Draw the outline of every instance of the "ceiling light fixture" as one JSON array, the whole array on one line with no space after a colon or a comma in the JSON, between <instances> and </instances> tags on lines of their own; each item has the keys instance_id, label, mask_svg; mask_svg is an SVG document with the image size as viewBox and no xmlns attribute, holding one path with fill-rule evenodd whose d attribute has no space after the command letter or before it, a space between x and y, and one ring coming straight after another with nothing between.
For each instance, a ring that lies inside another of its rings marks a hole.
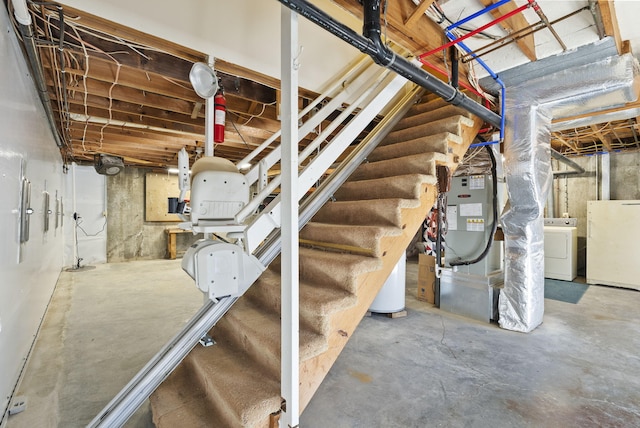
<instances>
[{"instance_id":1,"label":"ceiling light fixture","mask_svg":"<svg viewBox=\"0 0 640 428\"><path fill-rule=\"evenodd\" d=\"M217 92L219 87L217 78L212 68L208 64L201 62L195 62L192 67L189 74L189 79L197 95L205 99L213 97Z\"/></svg>"}]
</instances>

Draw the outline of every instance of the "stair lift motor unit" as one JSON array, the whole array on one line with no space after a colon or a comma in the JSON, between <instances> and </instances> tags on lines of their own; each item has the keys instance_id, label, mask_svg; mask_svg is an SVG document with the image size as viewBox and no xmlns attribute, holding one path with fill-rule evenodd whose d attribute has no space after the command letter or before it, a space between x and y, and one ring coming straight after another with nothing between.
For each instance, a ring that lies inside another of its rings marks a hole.
<instances>
[{"instance_id":1,"label":"stair lift motor unit","mask_svg":"<svg viewBox=\"0 0 640 428\"><path fill-rule=\"evenodd\" d=\"M228 296L235 297L241 296L266 269L255 256L249 255L238 245L211 240L204 239L198 241L189 248L182 259L182 269L195 280L197 287L208 295L209 299L213 300Z\"/></svg>"}]
</instances>

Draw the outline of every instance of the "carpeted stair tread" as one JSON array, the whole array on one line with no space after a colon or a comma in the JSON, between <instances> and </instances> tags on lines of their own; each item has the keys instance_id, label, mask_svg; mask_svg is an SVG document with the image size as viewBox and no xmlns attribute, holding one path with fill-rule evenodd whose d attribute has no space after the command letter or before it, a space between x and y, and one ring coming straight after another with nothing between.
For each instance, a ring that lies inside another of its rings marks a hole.
<instances>
[{"instance_id":1,"label":"carpeted stair tread","mask_svg":"<svg viewBox=\"0 0 640 428\"><path fill-rule=\"evenodd\" d=\"M339 224L346 225L365 225L388 226L403 227L402 208L417 208L420 204L419 200L409 199L389 198L391 199L380 199L356 201L331 201L325 204L316 214L311 220L315 222Z\"/></svg>"},{"instance_id":2,"label":"carpeted stair tread","mask_svg":"<svg viewBox=\"0 0 640 428\"><path fill-rule=\"evenodd\" d=\"M462 116L453 116L455 117L446 118L416 126L415 127L395 130L388 134L386 138L380 143L383 145L394 144L400 142L407 141L426 136L438 134L444 132L452 133L457 135L461 135L462 131L461 127L464 125L467 126L473 126L474 122L470 119Z\"/></svg>"},{"instance_id":3,"label":"carpeted stair tread","mask_svg":"<svg viewBox=\"0 0 640 428\"><path fill-rule=\"evenodd\" d=\"M391 260L379 246L381 237L393 257L405 247L414 228L418 228L424 217L416 208L428 209L433 201L436 164L446 162L454 169L452 150L463 151L473 137L468 129L476 125L471 115L426 94L421 103L414 105L406 116L370 155L367 164L359 166L353 175L334 194L335 200L325 204L300 233L302 245L299 249L300 305L300 359L305 365L300 378L302 408L306 405L384 280L382 270L390 268ZM208 348L197 346L151 397L154 423L160 428L180 426L197 427L269 427L269 415L280 409L280 321L281 295L280 258L278 257L210 333L219 344ZM352 249L373 249L368 253L356 253Z\"/></svg>"},{"instance_id":4,"label":"carpeted stair tread","mask_svg":"<svg viewBox=\"0 0 640 428\"><path fill-rule=\"evenodd\" d=\"M299 280L300 323L302 328L306 328L321 334L326 334L327 323L331 314L354 306L357 300L355 295L344 289L329 285L325 285ZM279 316L281 308L281 275L271 269L267 269L259 279L247 292L246 296L256 304L260 304L262 308Z\"/></svg>"},{"instance_id":5,"label":"carpeted stair tread","mask_svg":"<svg viewBox=\"0 0 640 428\"><path fill-rule=\"evenodd\" d=\"M268 415L278 410L280 406L280 392L279 377L268 373L255 363L249 354L221 340L219 344L208 347L196 346L185 361L198 382L191 387L198 387L204 389L206 393L208 404L217 416L226 422L221 425L216 425L210 422L205 426L235 426L252 427L261 425L255 423L261 421L266 422ZM185 420L173 426L191 426Z\"/></svg>"},{"instance_id":6,"label":"carpeted stair tread","mask_svg":"<svg viewBox=\"0 0 640 428\"><path fill-rule=\"evenodd\" d=\"M437 181L435 175L415 174L405 174L392 177L388 177L375 179L354 181L346 181L334 194L334 198L339 201L367 200L395 198L410 199L418 199L422 190L422 184L436 185Z\"/></svg>"},{"instance_id":7,"label":"carpeted stair tread","mask_svg":"<svg viewBox=\"0 0 640 428\"><path fill-rule=\"evenodd\" d=\"M220 322L214 327L212 336L215 340L220 336L229 337L235 345L254 357L264 369L270 370L274 375L280 372L280 315L262 309L246 298L242 298L234 306ZM299 335L300 348L299 353L302 362L326 350L326 338L317 332L301 327Z\"/></svg>"},{"instance_id":8,"label":"carpeted stair tread","mask_svg":"<svg viewBox=\"0 0 640 428\"><path fill-rule=\"evenodd\" d=\"M472 118L473 114L463 109L449 103L440 98L439 99L427 102L422 102L415 105L411 108L407 114L398 124L402 129L408 127L400 123L406 120L427 113L433 112L433 117L425 116L426 121L431 121L447 117L459 115ZM409 123L410 121L404 122Z\"/></svg>"},{"instance_id":9,"label":"carpeted stair tread","mask_svg":"<svg viewBox=\"0 0 640 428\"><path fill-rule=\"evenodd\" d=\"M349 181L354 181L388 177L414 173L428 175L435 175L435 168L436 162L447 162L448 156L440 153L427 152L394 158L361 164L349 178Z\"/></svg>"},{"instance_id":10,"label":"carpeted stair tread","mask_svg":"<svg viewBox=\"0 0 640 428\"><path fill-rule=\"evenodd\" d=\"M309 222L300 232L300 239L311 241L310 245L316 245L320 247L326 246L327 248L362 254L369 254L375 257L381 257L383 252L380 246L380 241L383 236L397 236L402 234L402 229L397 227L362 225L342 225L313 222Z\"/></svg>"},{"instance_id":11,"label":"carpeted stair tread","mask_svg":"<svg viewBox=\"0 0 640 428\"><path fill-rule=\"evenodd\" d=\"M352 294L356 294L357 278L360 274L376 271L382 266L382 261L378 258L359 255L331 252L308 248L300 248L299 254L300 272L300 277L303 281L313 284L329 287L338 287Z\"/></svg>"},{"instance_id":12,"label":"carpeted stair tread","mask_svg":"<svg viewBox=\"0 0 640 428\"><path fill-rule=\"evenodd\" d=\"M158 428L171 428L179 426L199 427L221 426L229 426L230 421L226 421L220 418L220 412L213 407L205 389L200 383L193 370L184 362L176 368L172 373L156 390L149 398L152 411L154 426Z\"/></svg>"},{"instance_id":13,"label":"carpeted stair tread","mask_svg":"<svg viewBox=\"0 0 640 428\"><path fill-rule=\"evenodd\" d=\"M432 152L444 154L452 153L451 146L462 144L461 138L453 134L447 132L430 136L424 137L402 142L377 147L367 158L368 162L373 162L423 153Z\"/></svg>"}]
</instances>

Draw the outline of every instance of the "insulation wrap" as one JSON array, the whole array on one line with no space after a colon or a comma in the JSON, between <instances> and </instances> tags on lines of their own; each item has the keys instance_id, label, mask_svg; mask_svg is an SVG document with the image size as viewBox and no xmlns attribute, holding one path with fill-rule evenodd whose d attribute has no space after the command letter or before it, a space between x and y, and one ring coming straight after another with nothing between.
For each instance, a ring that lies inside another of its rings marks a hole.
<instances>
[{"instance_id":1,"label":"insulation wrap","mask_svg":"<svg viewBox=\"0 0 640 428\"><path fill-rule=\"evenodd\" d=\"M638 64L631 54L604 59L596 63L572 68L534 79L522 84L507 88L506 97L505 170L509 202L501 218L503 229L505 233L505 285L499 297L499 322L501 327L511 330L529 332L541 324L544 312L544 235L543 222L544 208L552 179L550 156L551 119L557 117L567 117L600 111L605 108L620 106L636 100L639 92Z\"/></svg>"}]
</instances>

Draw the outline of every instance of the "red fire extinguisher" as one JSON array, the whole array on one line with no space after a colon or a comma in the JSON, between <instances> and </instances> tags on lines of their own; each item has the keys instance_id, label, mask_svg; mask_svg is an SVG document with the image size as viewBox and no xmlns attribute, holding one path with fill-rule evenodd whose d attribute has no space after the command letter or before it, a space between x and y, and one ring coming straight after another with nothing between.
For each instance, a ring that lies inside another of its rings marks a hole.
<instances>
[{"instance_id":1,"label":"red fire extinguisher","mask_svg":"<svg viewBox=\"0 0 640 428\"><path fill-rule=\"evenodd\" d=\"M225 124L226 114L226 101L222 87L220 87L214 98L214 143L224 143Z\"/></svg>"}]
</instances>

